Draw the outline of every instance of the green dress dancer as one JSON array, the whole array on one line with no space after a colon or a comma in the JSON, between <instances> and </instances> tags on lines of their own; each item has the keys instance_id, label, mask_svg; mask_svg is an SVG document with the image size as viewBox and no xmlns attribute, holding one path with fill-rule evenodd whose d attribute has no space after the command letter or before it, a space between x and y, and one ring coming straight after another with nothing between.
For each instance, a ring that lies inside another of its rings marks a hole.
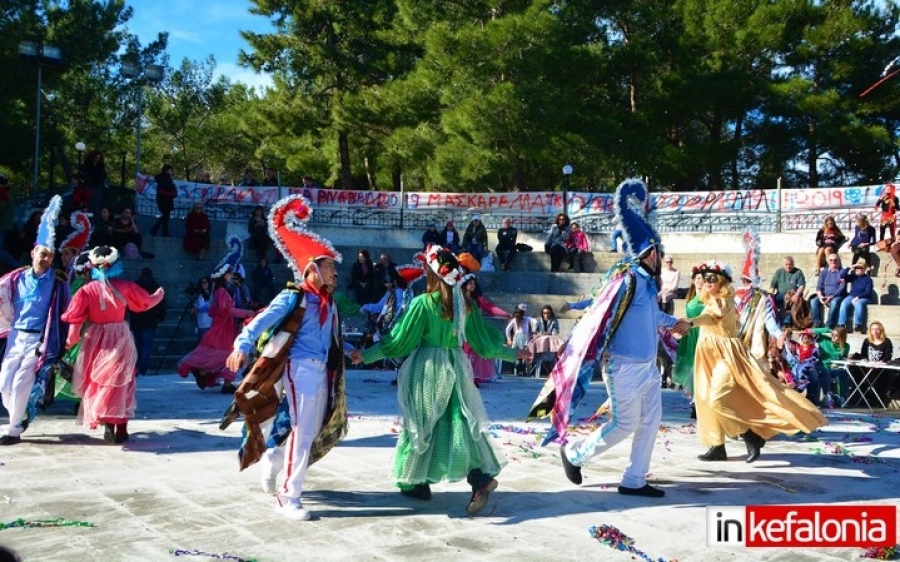
<instances>
[{"instance_id":1,"label":"green dress dancer","mask_svg":"<svg viewBox=\"0 0 900 562\"><path fill-rule=\"evenodd\" d=\"M687 392L692 395L693 393L693 371L695 351L699 335L699 328L695 327L690 329L686 335L680 339L676 353L676 359L672 380ZM691 319L700 315L704 308L704 306L698 294L686 304L685 311L687 318Z\"/></svg>"},{"instance_id":2,"label":"green dress dancer","mask_svg":"<svg viewBox=\"0 0 900 562\"><path fill-rule=\"evenodd\" d=\"M75 393L70 380L67 380L61 376L56 376L55 381L55 397L72 400L79 404L81 399ZM64 352L60 360L64 364L69 366L68 372L72 373L83 339L82 337L77 344ZM87 270L87 276L82 272L76 272L70 284L70 293L72 296L90 279L90 274ZM90 323L86 321L82 328L82 336Z\"/></svg>"}]
</instances>

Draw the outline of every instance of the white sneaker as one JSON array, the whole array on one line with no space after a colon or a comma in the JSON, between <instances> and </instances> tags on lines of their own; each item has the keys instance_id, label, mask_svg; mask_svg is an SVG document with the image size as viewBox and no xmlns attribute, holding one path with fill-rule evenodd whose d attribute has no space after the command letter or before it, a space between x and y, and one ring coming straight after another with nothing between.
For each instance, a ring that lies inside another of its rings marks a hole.
<instances>
[{"instance_id":1,"label":"white sneaker","mask_svg":"<svg viewBox=\"0 0 900 562\"><path fill-rule=\"evenodd\" d=\"M304 508L299 500L288 500L279 500L280 504L277 508L285 518L296 520L307 521L311 519L311 513Z\"/></svg>"}]
</instances>

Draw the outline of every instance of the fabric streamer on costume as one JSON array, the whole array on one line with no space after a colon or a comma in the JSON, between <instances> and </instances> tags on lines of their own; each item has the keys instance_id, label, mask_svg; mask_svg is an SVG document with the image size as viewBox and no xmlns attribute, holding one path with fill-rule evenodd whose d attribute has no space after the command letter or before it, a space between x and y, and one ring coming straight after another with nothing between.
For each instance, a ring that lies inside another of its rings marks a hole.
<instances>
[{"instance_id":1,"label":"fabric streamer on costume","mask_svg":"<svg viewBox=\"0 0 900 562\"><path fill-rule=\"evenodd\" d=\"M557 362L529 413L527 419L539 418L550 415L552 424L542 444L545 445L558 438L564 441L569 421L576 407L585 394L592 378L593 370L581 367L583 363L600 358L618 326L634 294L636 283L635 274L632 270L635 261L626 258L612 268L593 303L574 329L561 357Z\"/></svg>"},{"instance_id":2,"label":"fabric streamer on costume","mask_svg":"<svg viewBox=\"0 0 900 562\"><path fill-rule=\"evenodd\" d=\"M86 521L69 520L62 518L51 519L29 520L24 518L20 518L6 523L0 523L0 530L15 528L34 528L57 527L94 527L94 524Z\"/></svg>"},{"instance_id":3,"label":"fabric streamer on costume","mask_svg":"<svg viewBox=\"0 0 900 562\"><path fill-rule=\"evenodd\" d=\"M662 558L653 558L644 552L635 547L635 540L617 528L611 525L604 524L597 527L592 527L588 530L592 537L596 539L603 544L620 551L628 552L639 558L648 562L675 562Z\"/></svg>"},{"instance_id":4,"label":"fabric streamer on costume","mask_svg":"<svg viewBox=\"0 0 900 562\"><path fill-rule=\"evenodd\" d=\"M221 554L204 552L197 549L192 550L180 549L169 549L170 554L177 556L201 556L209 558L224 560L231 560L235 562L257 562L257 558L246 558L230 554L227 552Z\"/></svg>"}]
</instances>

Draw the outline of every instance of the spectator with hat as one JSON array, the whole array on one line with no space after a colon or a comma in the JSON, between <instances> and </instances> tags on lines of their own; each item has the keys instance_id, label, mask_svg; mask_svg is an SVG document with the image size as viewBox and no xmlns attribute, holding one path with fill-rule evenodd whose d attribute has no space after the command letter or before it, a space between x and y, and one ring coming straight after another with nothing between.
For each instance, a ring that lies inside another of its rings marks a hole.
<instances>
[{"instance_id":1,"label":"spectator with hat","mask_svg":"<svg viewBox=\"0 0 900 562\"><path fill-rule=\"evenodd\" d=\"M463 246L468 253L472 254L479 263L482 261L484 254L488 249L488 244L486 228L481 221L480 215L474 214L465 231L463 237Z\"/></svg>"},{"instance_id":2,"label":"spectator with hat","mask_svg":"<svg viewBox=\"0 0 900 562\"><path fill-rule=\"evenodd\" d=\"M460 236L454 225L453 220L447 220L444 228L440 236L440 244L454 253L459 253L461 241Z\"/></svg>"},{"instance_id":3,"label":"spectator with hat","mask_svg":"<svg viewBox=\"0 0 900 562\"><path fill-rule=\"evenodd\" d=\"M869 268L865 259L861 258L850 268L845 269L842 273L842 278L849 287L848 293L841 303L838 320L838 324L847 328L848 334L854 330L862 334L866 333L867 306L872 299L874 284L869 274ZM853 322L849 325L849 316L852 310Z\"/></svg>"},{"instance_id":4,"label":"spectator with hat","mask_svg":"<svg viewBox=\"0 0 900 562\"><path fill-rule=\"evenodd\" d=\"M427 249L431 244L442 245L440 233L436 229L436 224L434 221L430 221L427 225L426 229L422 236L423 250Z\"/></svg>"}]
</instances>

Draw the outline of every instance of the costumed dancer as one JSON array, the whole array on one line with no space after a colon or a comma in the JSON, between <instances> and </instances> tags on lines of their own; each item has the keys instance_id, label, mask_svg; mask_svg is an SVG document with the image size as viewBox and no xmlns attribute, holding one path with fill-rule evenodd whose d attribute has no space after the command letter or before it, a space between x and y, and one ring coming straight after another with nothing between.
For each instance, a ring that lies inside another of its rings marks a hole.
<instances>
[{"instance_id":1,"label":"costumed dancer","mask_svg":"<svg viewBox=\"0 0 900 562\"><path fill-rule=\"evenodd\" d=\"M337 284L335 262L342 259L329 242L308 231L305 224L311 212L308 201L301 196L295 195L283 199L272 206L268 219L270 236L300 282L290 284L273 299L267 307L245 326L234 342L234 349L227 359L228 368L236 372L246 365L256 343L262 351L235 394L235 406L245 417L245 439L239 455L242 470L264 457L269 465L281 447L267 450L265 432L280 407L282 386L289 409L290 432L284 445L284 483L277 494L277 507L285 517L296 520L310 520L311 514L301 503L302 486L308 466L322 457L346 435L347 425L343 354L339 314L331 296L331 290Z\"/></svg>"},{"instance_id":2,"label":"costumed dancer","mask_svg":"<svg viewBox=\"0 0 900 562\"><path fill-rule=\"evenodd\" d=\"M237 375L236 371L227 367L226 361L230 354L238 331L235 319L252 317L252 311L236 307L233 299L228 290L234 270L238 266L242 251L242 245L238 239L235 245L235 236L228 240L229 251L210 276L214 286L212 298L207 313L212 319L212 325L203 335L197 347L178 362L177 372L183 379L192 374L198 387L202 390L216 385L218 379L225 379L220 393L226 394L233 393L236 389L233 382Z\"/></svg>"},{"instance_id":3,"label":"costumed dancer","mask_svg":"<svg viewBox=\"0 0 900 562\"><path fill-rule=\"evenodd\" d=\"M696 419L696 410L693 398L693 367L696 345L699 334L699 328L692 327L678 342L672 378L673 382L681 387L687 395L691 396L691 408L690 419ZM692 320L703 311L703 305L700 299L700 290L702 286L702 274L695 265L692 269L691 283L686 296L685 317Z\"/></svg>"},{"instance_id":4,"label":"costumed dancer","mask_svg":"<svg viewBox=\"0 0 900 562\"><path fill-rule=\"evenodd\" d=\"M701 294L705 310L692 322L700 328L694 367L694 383L699 435L702 443L711 448L697 458L704 461L727 461L725 438L742 435L747 449L746 462L753 462L758 458L766 441L779 433L791 435L801 431L809 433L827 423L817 408L802 395L771 375L746 347L738 332L738 318L735 309L731 267L711 261L699 266L704 276L704 285Z\"/></svg>"},{"instance_id":5,"label":"costumed dancer","mask_svg":"<svg viewBox=\"0 0 900 562\"><path fill-rule=\"evenodd\" d=\"M455 254L434 244L426 251L428 269L426 292L414 298L409 308L392 331L377 344L361 352L352 352L354 363L362 361L369 363L385 358L409 356L398 371L398 395L402 417L402 428L395 454L393 475L403 495L422 500L431 499L430 484L445 481L455 482L465 478L471 486L472 494L466 509L469 516L474 516L486 507L490 494L499 486L495 478L506 461L490 436L486 410L474 382L470 364L461 347L467 340L479 356L513 361L517 356L527 358L528 351L517 352L503 346L504 335L486 323L472 302L463 298L461 283L463 274Z\"/></svg>"},{"instance_id":6,"label":"costumed dancer","mask_svg":"<svg viewBox=\"0 0 900 562\"><path fill-rule=\"evenodd\" d=\"M0 337L7 337L7 343L0 370L0 398L9 415L9 424L0 429L0 445L12 445L21 442L21 435L33 419L37 403L45 398L47 378L37 376L58 360L66 335L66 326L59 319L69 302L69 290L65 272L52 269L55 250L55 227L62 203L60 196L54 196L40 218L35 245L31 252L32 266L15 270L0 278Z\"/></svg>"},{"instance_id":7,"label":"costumed dancer","mask_svg":"<svg viewBox=\"0 0 900 562\"><path fill-rule=\"evenodd\" d=\"M481 265L471 254L463 253L458 256L459 263L467 272L461 282L464 297L477 304L484 315L510 319L513 315L498 307L483 294L479 285L476 273L481 270ZM480 357L467 342L462 346L469 359L472 367L475 384L495 382L498 377L497 369L495 361L491 359Z\"/></svg>"},{"instance_id":8,"label":"costumed dancer","mask_svg":"<svg viewBox=\"0 0 900 562\"><path fill-rule=\"evenodd\" d=\"M663 251L659 237L640 212L630 207L634 198L638 209L648 197L646 186L640 180L626 180L618 186L615 196L617 218L625 233L629 256L611 268L597 297L576 326L545 386L529 414L530 418L551 414L553 427L544 443L558 435L563 439L560 453L566 477L575 484L582 483L582 466L591 458L606 451L633 434L630 460L618 490L621 494L663 498L665 491L646 482L652 452L662 415L660 375L656 362L660 338L659 328L666 328L683 335L690 327L690 322L662 313L657 304L658 287L655 279L661 268ZM571 412L584 395L588 382L578 376L582 361L600 357L605 366L604 375L611 406L610 420L581 441L564 441Z\"/></svg>"},{"instance_id":9,"label":"costumed dancer","mask_svg":"<svg viewBox=\"0 0 900 562\"><path fill-rule=\"evenodd\" d=\"M756 360L766 362L770 348L782 346L784 334L777 320L777 306L771 294L759 288L762 281L759 273L760 239L759 235L754 229L747 229L743 235L742 243L746 253L742 264L741 273L742 288L735 290L737 303L737 312L739 320L739 336Z\"/></svg>"},{"instance_id":10,"label":"costumed dancer","mask_svg":"<svg viewBox=\"0 0 900 562\"><path fill-rule=\"evenodd\" d=\"M137 364L137 352L125 317L126 311L144 312L157 304L165 297L162 287L151 295L133 281L117 279L123 270L117 249L113 247L100 246L91 250L89 256L92 281L81 287L73 297L62 319L71 325L66 347L72 347L81 340L82 324L91 321L84 333L83 343L74 367L73 384L76 394L83 399L80 414L84 426L94 430L101 424L105 425L104 441L122 443L128 439L127 423L134 415L136 404L135 396Z\"/></svg>"}]
</instances>

